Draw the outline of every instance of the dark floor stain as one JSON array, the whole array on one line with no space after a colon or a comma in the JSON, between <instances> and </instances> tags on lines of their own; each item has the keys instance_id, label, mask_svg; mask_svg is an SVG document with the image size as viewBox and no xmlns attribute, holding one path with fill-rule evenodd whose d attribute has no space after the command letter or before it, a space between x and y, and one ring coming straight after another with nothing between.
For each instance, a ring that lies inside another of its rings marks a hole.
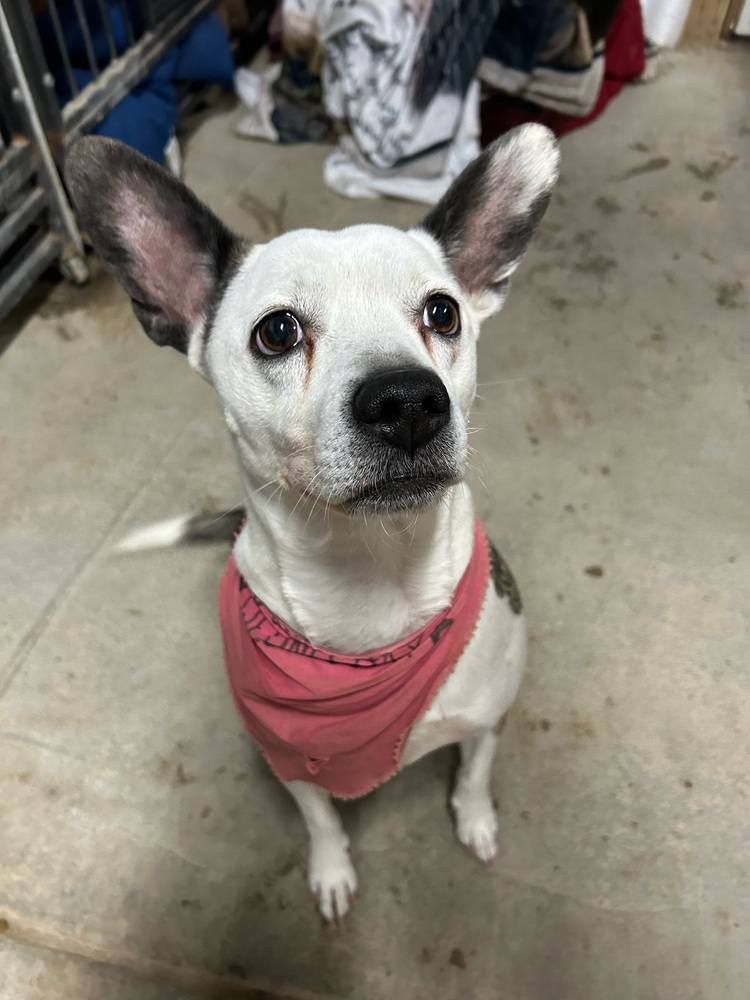
<instances>
[{"instance_id":1,"label":"dark floor stain","mask_svg":"<svg viewBox=\"0 0 750 1000\"><path fill-rule=\"evenodd\" d=\"M552 724L550 720L542 717L539 724L541 729L546 732L550 730Z\"/></svg>"},{"instance_id":2,"label":"dark floor stain","mask_svg":"<svg viewBox=\"0 0 750 1000\"><path fill-rule=\"evenodd\" d=\"M137 617L141 617L145 613L141 609L137 608L127 608L127 613L132 616Z\"/></svg>"},{"instance_id":3,"label":"dark floor stain","mask_svg":"<svg viewBox=\"0 0 750 1000\"><path fill-rule=\"evenodd\" d=\"M734 154L728 154L714 160L707 166L703 167L691 162L686 163L686 169L694 176L698 179L704 182L708 182L712 181L731 166L739 158Z\"/></svg>"},{"instance_id":4,"label":"dark floor stain","mask_svg":"<svg viewBox=\"0 0 750 1000\"><path fill-rule=\"evenodd\" d=\"M574 265L576 270L583 273L602 276L611 270L617 267L617 262L615 258L606 256L601 254L597 254L578 262Z\"/></svg>"},{"instance_id":5,"label":"dark floor stain","mask_svg":"<svg viewBox=\"0 0 750 1000\"><path fill-rule=\"evenodd\" d=\"M463 950L459 948L453 948L450 954L449 964L462 970L466 969L466 959Z\"/></svg>"},{"instance_id":6,"label":"dark floor stain","mask_svg":"<svg viewBox=\"0 0 750 1000\"><path fill-rule=\"evenodd\" d=\"M601 465L600 470L601 474L605 476L609 476L611 472L610 466L606 465Z\"/></svg>"},{"instance_id":7,"label":"dark floor stain","mask_svg":"<svg viewBox=\"0 0 750 1000\"><path fill-rule=\"evenodd\" d=\"M717 910L716 915L720 933L725 936L730 933L729 919L729 915L728 911L722 910Z\"/></svg>"},{"instance_id":8,"label":"dark floor stain","mask_svg":"<svg viewBox=\"0 0 750 1000\"><path fill-rule=\"evenodd\" d=\"M77 339L80 335L79 331L71 330L61 322L55 325L55 332L59 338L66 342L71 342Z\"/></svg>"},{"instance_id":9,"label":"dark floor stain","mask_svg":"<svg viewBox=\"0 0 750 1000\"><path fill-rule=\"evenodd\" d=\"M241 963L234 962L227 965L227 970L231 976L232 975L244 980L248 978L248 974L245 968Z\"/></svg>"},{"instance_id":10,"label":"dark floor stain","mask_svg":"<svg viewBox=\"0 0 750 1000\"><path fill-rule=\"evenodd\" d=\"M525 822L529 822L531 818L528 810L522 810L519 814L520 819Z\"/></svg>"},{"instance_id":11,"label":"dark floor stain","mask_svg":"<svg viewBox=\"0 0 750 1000\"><path fill-rule=\"evenodd\" d=\"M32 771L25 771L18 774L18 781L23 784L28 784L32 777Z\"/></svg>"},{"instance_id":12,"label":"dark floor stain","mask_svg":"<svg viewBox=\"0 0 750 1000\"><path fill-rule=\"evenodd\" d=\"M563 311L569 306L569 302L565 297L557 295L550 295L545 299L549 305L557 311Z\"/></svg>"},{"instance_id":13,"label":"dark floor stain","mask_svg":"<svg viewBox=\"0 0 750 1000\"><path fill-rule=\"evenodd\" d=\"M574 238L574 242L578 245L587 246L587 247L591 245L593 240L596 235L596 229L589 229L587 230L579 231Z\"/></svg>"},{"instance_id":14,"label":"dark floor stain","mask_svg":"<svg viewBox=\"0 0 750 1000\"><path fill-rule=\"evenodd\" d=\"M715 301L721 307L727 309L738 309L745 308L747 304L737 301L744 289L744 284L740 281L734 282L721 282L716 289L716 296Z\"/></svg>"},{"instance_id":15,"label":"dark floor stain","mask_svg":"<svg viewBox=\"0 0 750 1000\"><path fill-rule=\"evenodd\" d=\"M424 964L431 962L433 959L433 954L432 949L426 946L423 946L420 952L420 959Z\"/></svg>"},{"instance_id":16,"label":"dark floor stain","mask_svg":"<svg viewBox=\"0 0 750 1000\"><path fill-rule=\"evenodd\" d=\"M6 933L9 929L10 926L8 920L4 918L0 918L0 934Z\"/></svg>"},{"instance_id":17,"label":"dark floor stain","mask_svg":"<svg viewBox=\"0 0 750 1000\"><path fill-rule=\"evenodd\" d=\"M650 152L650 146L643 142L639 141L628 145L631 150L643 153L647 153Z\"/></svg>"},{"instance_id":18,"label":"dark floor stain","mask_svg":"<svg viewBox=\"0 0 750 1000\"><path fill-rule=\"evenodd\" d=\"M277 207L271 207L262 200L243 188L239 193L237 200L239 207L250 215L257 223L264 233L272 235L280 235L284 229L284 219L288 201L286 193L282 192Z\"/></svg>"},{"instance_id":19,"label":"dark floor stain","mask_svg":"<svg viewBox=\"0 0 750 1000\"><path fill-rule=\"evenodd\" d=\"M564 595L561 591L556 593L556 598L559 603L563 603L565 599Z\"/></svg>"},{"instance_id":20,"label":"dark floor stain","mask_svg":"<svg viewBox=\"0 0 750 1000\"><path fill-rule=\"evenodd\" d=\"M709 202L715 200L716 195L714 191L709 189L704 191L701 195L700 200L703 202Z\"/></svg>"},{"instance_id":21,"label":"dark floor stain","mask_svg":"<svg viewBox=\"0 0 750 1000\"><path fill-rule=\"evenodd\" d=\"M603 577L604 573L604 568L600 565L591 565L584 568L584 572L588 575L592 577L599 578Z\"/></svg>"},{"instance_id":22,"label":"dark floor stain","mask_svg":"<svg viewBox=\"0 0 750 1000\"><path fill-rule=\"evenodd\" d=\"M621 182L631 179L637 176L665 169L671 163L668 157L653 157L642 164L632 168L615 178L616 181Z\"/></svg>"},{"instance_id":23,"label":"dark floor stain","mask_svg":"<svg viewBox=\"0 0 750 1000\"><path fill-rule=\"evenodd\" d=\"M182 763L178 763L175 769L175 774L172 782L173 786L187 785L194 782L197 779L192 775L186 772Z\"/></svg>"},{"instance_id":24,"label":"dark floor stain","mask_svg":"<svg viewBox=\"0 0 750 1000\"><path fill-rule=\"evenodd\" d=\"M181 908L186 909L193 909L197 911L202 911L203 907L202 902L198 899L182 899L180 903Z\"/></svg>"},{"instance_id":25,"label":"dark floor stain","mask_svg":"<svg viewBox=\"0 0 750 1000\"><path fill-rule=\"evenodd\" d=\"M214 774L218 776L222 775L226 773L227 767L223 765L221 766L220 766L215 770Z\"/></svg>"},{"instance_id":26,"label":"dark floor stain","mask_svg":"<svg viewBox=\"0 0 750 1000\"><path fill-rule=\"evenodd\" d=\"M53 786L46 788L46 793L47 797L53 799L58 797L60 793L60 788Z\"/></svg>"},{"instance_id":27,"label":"dark floor stain","mask_svg":"<svg viewBox=\"0 0 750 1000\"><path fill-rule=\"evenodd\" d=\"M205 819L210 815L212 811L212 807L210 805L206 805L202 810L200 814L200 818Z\"/></svg>"},{"instance_id":28,"label":"dark floor stain","mask_svg":"<svg viewBox=\"0 0 750 1000\"><path fill-rule=\"evenodd\" d=\"M707 250L703 249L699 252L703 258L707 260L711 263L715 264L719 262L717 258L711 253Z\"/></svg>"},{"instance_id":29,"label":"dark floor stain","mask_svg":"<svg viewBox=\"0 0 750 1000\"><path fill-rule=\"evenodd\" d=\"M603 195L594 200L594 205L602 214L609 215L620 214L623 210L620 204L613 198Z\"/></svg>"},{"instance_id":30,"label":"dark floor stain","mask_svg":"<svg viewBox=\"0 0 750 1000\"><path fill-rule=\"evenodd\" d=\"M531 444L535 446L539 444L539 438L535 435L529 435L528 439Z\"/></svg>"},{"instance_id":31,"label":"dark floor stain","mask_svg":"<svg viewBox=\"0 0 750 1000\"><path fill-rule=\"evenodd\" d=\"M650 340L654 342L663 342L666 338L664 333L660 331L653 332L650 337Z\"/></svg>"},{"instance_id":32,"label":"dark floor stain","mask_svg":"<svg viewBox=\"0 0 750 1000\"><path fill-rule=\"evenodd\" d=\"M610 696L608 695L605 699L605 704L609 707L615 707L615 703L614 699Z\"/></svg>"},{"instance_id":33,"label":"dark floor stain","mask_svg":"<svg viewBox=\"0 0 750 1000\"><path fill-rule=\"evenodd\" d=\"M566 503L564 506L564 510L569 513L575 513L575 509L574 505L570 503Z\"/></svg>"},{"instance_id":34,"label":"dark floor stain","mask_svg":"<svg viewBox=\"0 0 750 1000\"><path fill-rule=\"evenodd\" d=\"M693 781L690 779L683 779L682 782L683 786L687 789L689 789L693 788Z\"/></svg>"},{"instance_id":35,"label":"dark floor stain","mask_svg":"<svg viewBox=\"0 0 750 1000\"><path fill-rule=\"evenodd\" d=\"M581 718L575 710L571 710L570 719L567 725L571 733L576 739L593 738L595 734L593 726L587 721Z\"/></svg>"},{"instance_id":36,"label":"dark floor stain","mask_svg":"<svg viewBox=\"0 0 750 1000\"><path fill-rule=\"evenodd\" d=\"M737 133L739 137L743 137L750 136L750 125L743 124L739 126Z\"/></svg>"}]
</instances>

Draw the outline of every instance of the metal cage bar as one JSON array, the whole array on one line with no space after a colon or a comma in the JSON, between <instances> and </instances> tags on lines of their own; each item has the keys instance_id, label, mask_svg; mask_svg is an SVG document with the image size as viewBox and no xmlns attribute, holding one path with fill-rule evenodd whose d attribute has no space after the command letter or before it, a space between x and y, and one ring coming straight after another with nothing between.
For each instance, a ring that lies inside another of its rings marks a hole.
<instances>
[{"instance_id":1,"label":"metal cage bar","mask_svg":"<svg viewBox=\"0 0 750 1000\"><path fill-rule=\"evenodd\" d=\"M66 276L79 283L88 277L82 238L57 169L67 144L79 133L90 130L145 76L171 46L213 5L214 0L47 0L44 44L28 0L0 0L0 318L10 310L46 268L56 262ZM86 85L81 84L69 48L72 31L79 54L93 79Z\"/></svg>"},{"instance_id":2,"label":"metal cage bar","mask_svg":"<svg viewBox=\"0 0 750 1000\"><path fill-rule=\"evenodd\" d=\"M65 41L57 5L57 0L48 0L48 9L63 67L67 82L73 95L77 94L79 90L72 68Z\"/></svg>"}]
</instances>

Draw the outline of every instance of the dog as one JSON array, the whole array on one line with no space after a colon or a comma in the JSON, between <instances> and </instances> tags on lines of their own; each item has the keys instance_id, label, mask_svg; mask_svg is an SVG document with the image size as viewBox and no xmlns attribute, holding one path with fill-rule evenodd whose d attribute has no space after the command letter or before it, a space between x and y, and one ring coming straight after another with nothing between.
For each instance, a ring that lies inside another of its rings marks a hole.
<instances>
[{"instance_id":1,"label":"dog","mask_svg":"<svg viewBox=\"0 0 750 1000\"><path fill-rule=\"evenodd\" d=\"M300 229L255 246L230 231L187 188L155 164L114 140L84 136L70 146L64 174L84 232L129 295L137 318L153 342L175 348L214 386L238 459L245 499L242 509L215 520L185 519L150 528L125 544L131 548L231 533L242 518L221 592L223 636L232 692L244 722L299 806L309 834L309 884L329 922L346 915L358 887L348 840L332 798L361 795L409 763L446 744L460 744L460 764L451 798L458 840L488 864L497 851L498 826L489 788L497 729L517 694L525 661L526 629L518 590L507 566L483 535L466 481L470 408L476 391L476 345L481 322L502 307L510 281L550 200L560 166L557 142L545 127L527 124L498 139L467 167L421 224L405 232L381 225L360 225L334 232Z\"/></svg>"}]
</instances>

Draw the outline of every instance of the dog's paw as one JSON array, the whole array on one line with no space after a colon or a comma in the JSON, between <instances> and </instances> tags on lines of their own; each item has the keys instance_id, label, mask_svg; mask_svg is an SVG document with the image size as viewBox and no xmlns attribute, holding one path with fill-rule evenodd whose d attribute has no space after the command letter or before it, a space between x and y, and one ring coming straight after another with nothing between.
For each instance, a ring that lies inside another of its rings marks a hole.
<instances>
[{"instance_id":1,"label":"dog's paw","mask_svg":"<svg viewBox=\"0 0 750 1000\"><path fill-rule=\"evenodd\" d=\"M498 851L498 825L496 813L488 794L469 793L456 791L451 801L455 816L457 836L461 843L467 847L477 858L486 864L491 864Z\"/></svg>"},{"instance_id":2,"label":"dog's paw","mask_svg":"<svg viewBox=\"0 0 750 1000\"><path fill-rule=\"evenodd\" d=\"M346 846L336 843L329 842L312 847L310 858L309 877L310 887L317 901L320 912L328 922L336 924L346 915L354 900L358 885L357 876Z\"/></svg>"}]
</instances>

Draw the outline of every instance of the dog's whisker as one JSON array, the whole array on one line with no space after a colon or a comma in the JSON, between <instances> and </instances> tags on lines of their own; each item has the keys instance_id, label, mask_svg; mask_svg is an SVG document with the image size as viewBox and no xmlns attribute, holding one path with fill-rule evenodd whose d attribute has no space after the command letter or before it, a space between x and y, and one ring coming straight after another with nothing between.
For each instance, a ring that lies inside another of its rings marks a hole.
<instances>
[{"instance_id":1,"label":"dog's whisker","mask_svg":"<svg viewBox=\"0 0 750 1000\"><path fill-rule=\"evenodd\" d=\"M508 378L495 381L481 383L477 383L476 387L477 389L496 386L510 383L525 382L531 381L530 377L514 377L512 378Z\"/></svg>"}]
</instances>

